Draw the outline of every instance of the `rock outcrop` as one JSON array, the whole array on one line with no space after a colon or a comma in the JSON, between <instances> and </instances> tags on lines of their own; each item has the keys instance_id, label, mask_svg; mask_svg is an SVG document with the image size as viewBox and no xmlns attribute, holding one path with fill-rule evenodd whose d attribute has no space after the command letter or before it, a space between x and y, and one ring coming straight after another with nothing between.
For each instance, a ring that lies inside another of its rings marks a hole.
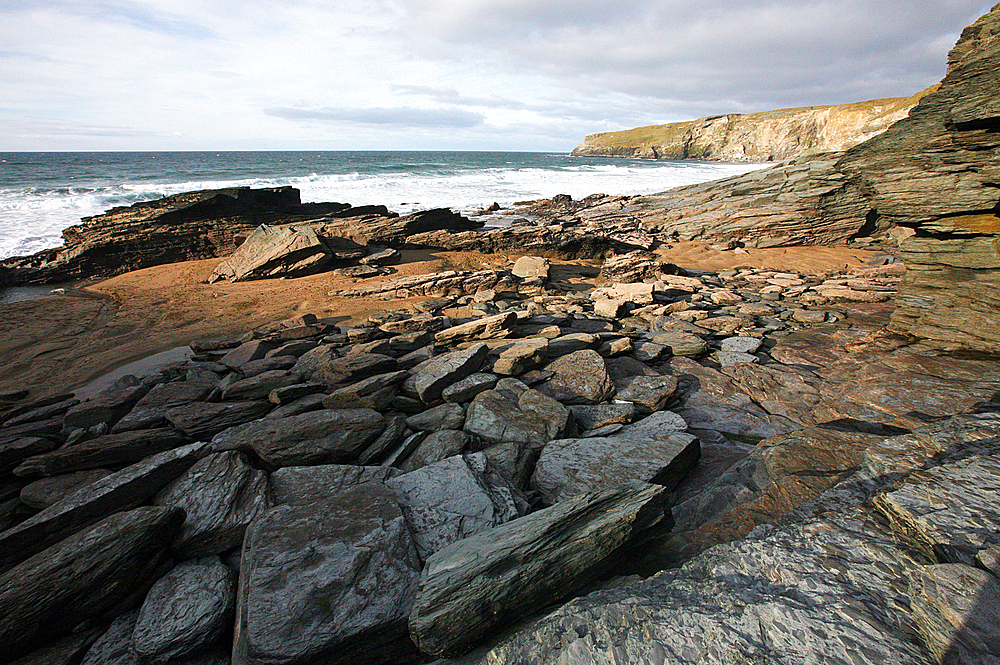
<instances>
[{"instance_id":1,"label":"rock outcrop","mask_svg":"<svg viewBox=\"0 0 1000 665\"><path fill-rule=\"evenodd\" d=\"M571 154L578 156L668 159L696 159L738 162L759 162L780 161L823 152L842 151L877 135L902 118L930 90L925 90L910 97L885 99L829 106L796 108L746 114L730 114L701 118L697 120L589 135Z\"/></svg>"}]
</instances>

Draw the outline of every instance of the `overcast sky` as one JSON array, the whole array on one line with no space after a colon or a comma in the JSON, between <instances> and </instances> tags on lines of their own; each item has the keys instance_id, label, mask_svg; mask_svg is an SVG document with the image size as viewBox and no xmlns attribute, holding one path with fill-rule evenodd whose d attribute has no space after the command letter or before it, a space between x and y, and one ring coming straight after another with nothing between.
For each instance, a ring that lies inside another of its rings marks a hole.
<instances>
[{"instance_id":1,"label":"overcast sky","mask_svg":"<svg viewBox=\"0 0 1000 665\"><path fill-rule=\"evenodd\" d=\"M994 1L802 0L283 0L257 1L135 0L0 0L0 150L452 149L570 151L586 134L711 115L909 95L938 81L944 75L946 55L963 28L987 11Z\"/></svg>"}]
</instances>

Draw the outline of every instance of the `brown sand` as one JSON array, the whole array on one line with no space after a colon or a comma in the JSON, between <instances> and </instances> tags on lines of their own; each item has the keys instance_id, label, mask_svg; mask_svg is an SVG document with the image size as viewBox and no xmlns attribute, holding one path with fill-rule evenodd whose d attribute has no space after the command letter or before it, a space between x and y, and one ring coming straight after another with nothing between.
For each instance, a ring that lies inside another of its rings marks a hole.
<instances>
[{"instance_id":1,"label":"brown sand","mask_svg":"<svg viewBox=\"0 0 1000 665\"><path fill-rule=\"evenodd\" d=\"M0 305L0 395L28 389L30 399L68 392L126 363L187 344L196 339L236 337L258 326L310 312L337 325L362 321L373 312L404 307L416 300L331 299L327 292L375 281L452 269L478 269L507 266L516 256L452 252L406 251L395 275L367 280L338 277L328 273L299 278L236 283L204 284L219 259L164 265L128 273L95 284L86 290L87 297L70 296ZM715 251L700 243L677 243L658 252L663 259L689 269L720 270L744 265L817 274L863 263L873 253L845 248L805 247L749 250L749 255ZM553 279L577 291L592 287L601 264L600 260L554 261Z\"/></svg>"}]
</instances>

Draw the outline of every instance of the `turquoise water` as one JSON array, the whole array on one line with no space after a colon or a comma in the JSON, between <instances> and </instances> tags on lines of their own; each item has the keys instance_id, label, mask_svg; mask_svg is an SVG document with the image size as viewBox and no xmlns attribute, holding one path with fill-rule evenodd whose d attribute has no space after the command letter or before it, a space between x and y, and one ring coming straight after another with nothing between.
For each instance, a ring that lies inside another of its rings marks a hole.
<instances>
[{"instance_id":1,"label":"turquoise water","mask_svg":"<svg viewBox=\"0 0 1000 665\"><path fill-rule=\"evenodd\" d=\"M497 203L507 206L517 201L551 197L562 192L579 199L590 194L644 194L750 171L759 165L717 163L583 158L557 153L461 152L383 152L365 151L299 152L0 153L0 258L28 254L62 244L61 231L87 217L110 209L185 191L243 185L259 187L289 185L300 188L303 202L336 201L359 205L380 204L400 213L437 207L449 207L465 213Z\"/></svg>"}]
</instances>

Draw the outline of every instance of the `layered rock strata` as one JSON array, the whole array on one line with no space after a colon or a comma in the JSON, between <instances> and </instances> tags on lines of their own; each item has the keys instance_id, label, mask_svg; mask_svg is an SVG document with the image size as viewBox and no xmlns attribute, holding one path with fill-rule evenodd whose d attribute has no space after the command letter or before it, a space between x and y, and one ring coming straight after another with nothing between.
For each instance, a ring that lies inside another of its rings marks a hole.
<instances>
[{"instance_id":1,"label":"layered rock strata","mask_svg":"<svg viewBox=\"0 0 1000 665\"><path fill-rule=\"evenodd\" d=\"M818 153L845 150L877 135L902 118L929 91L923 91L910 97L877 100L832 106L797 108L747 114L727 114L694 120L591 135L571 152L576 156L666 159L696 159L738 162L757 162L780 161Z\"/></svg>"}]
</instances>

